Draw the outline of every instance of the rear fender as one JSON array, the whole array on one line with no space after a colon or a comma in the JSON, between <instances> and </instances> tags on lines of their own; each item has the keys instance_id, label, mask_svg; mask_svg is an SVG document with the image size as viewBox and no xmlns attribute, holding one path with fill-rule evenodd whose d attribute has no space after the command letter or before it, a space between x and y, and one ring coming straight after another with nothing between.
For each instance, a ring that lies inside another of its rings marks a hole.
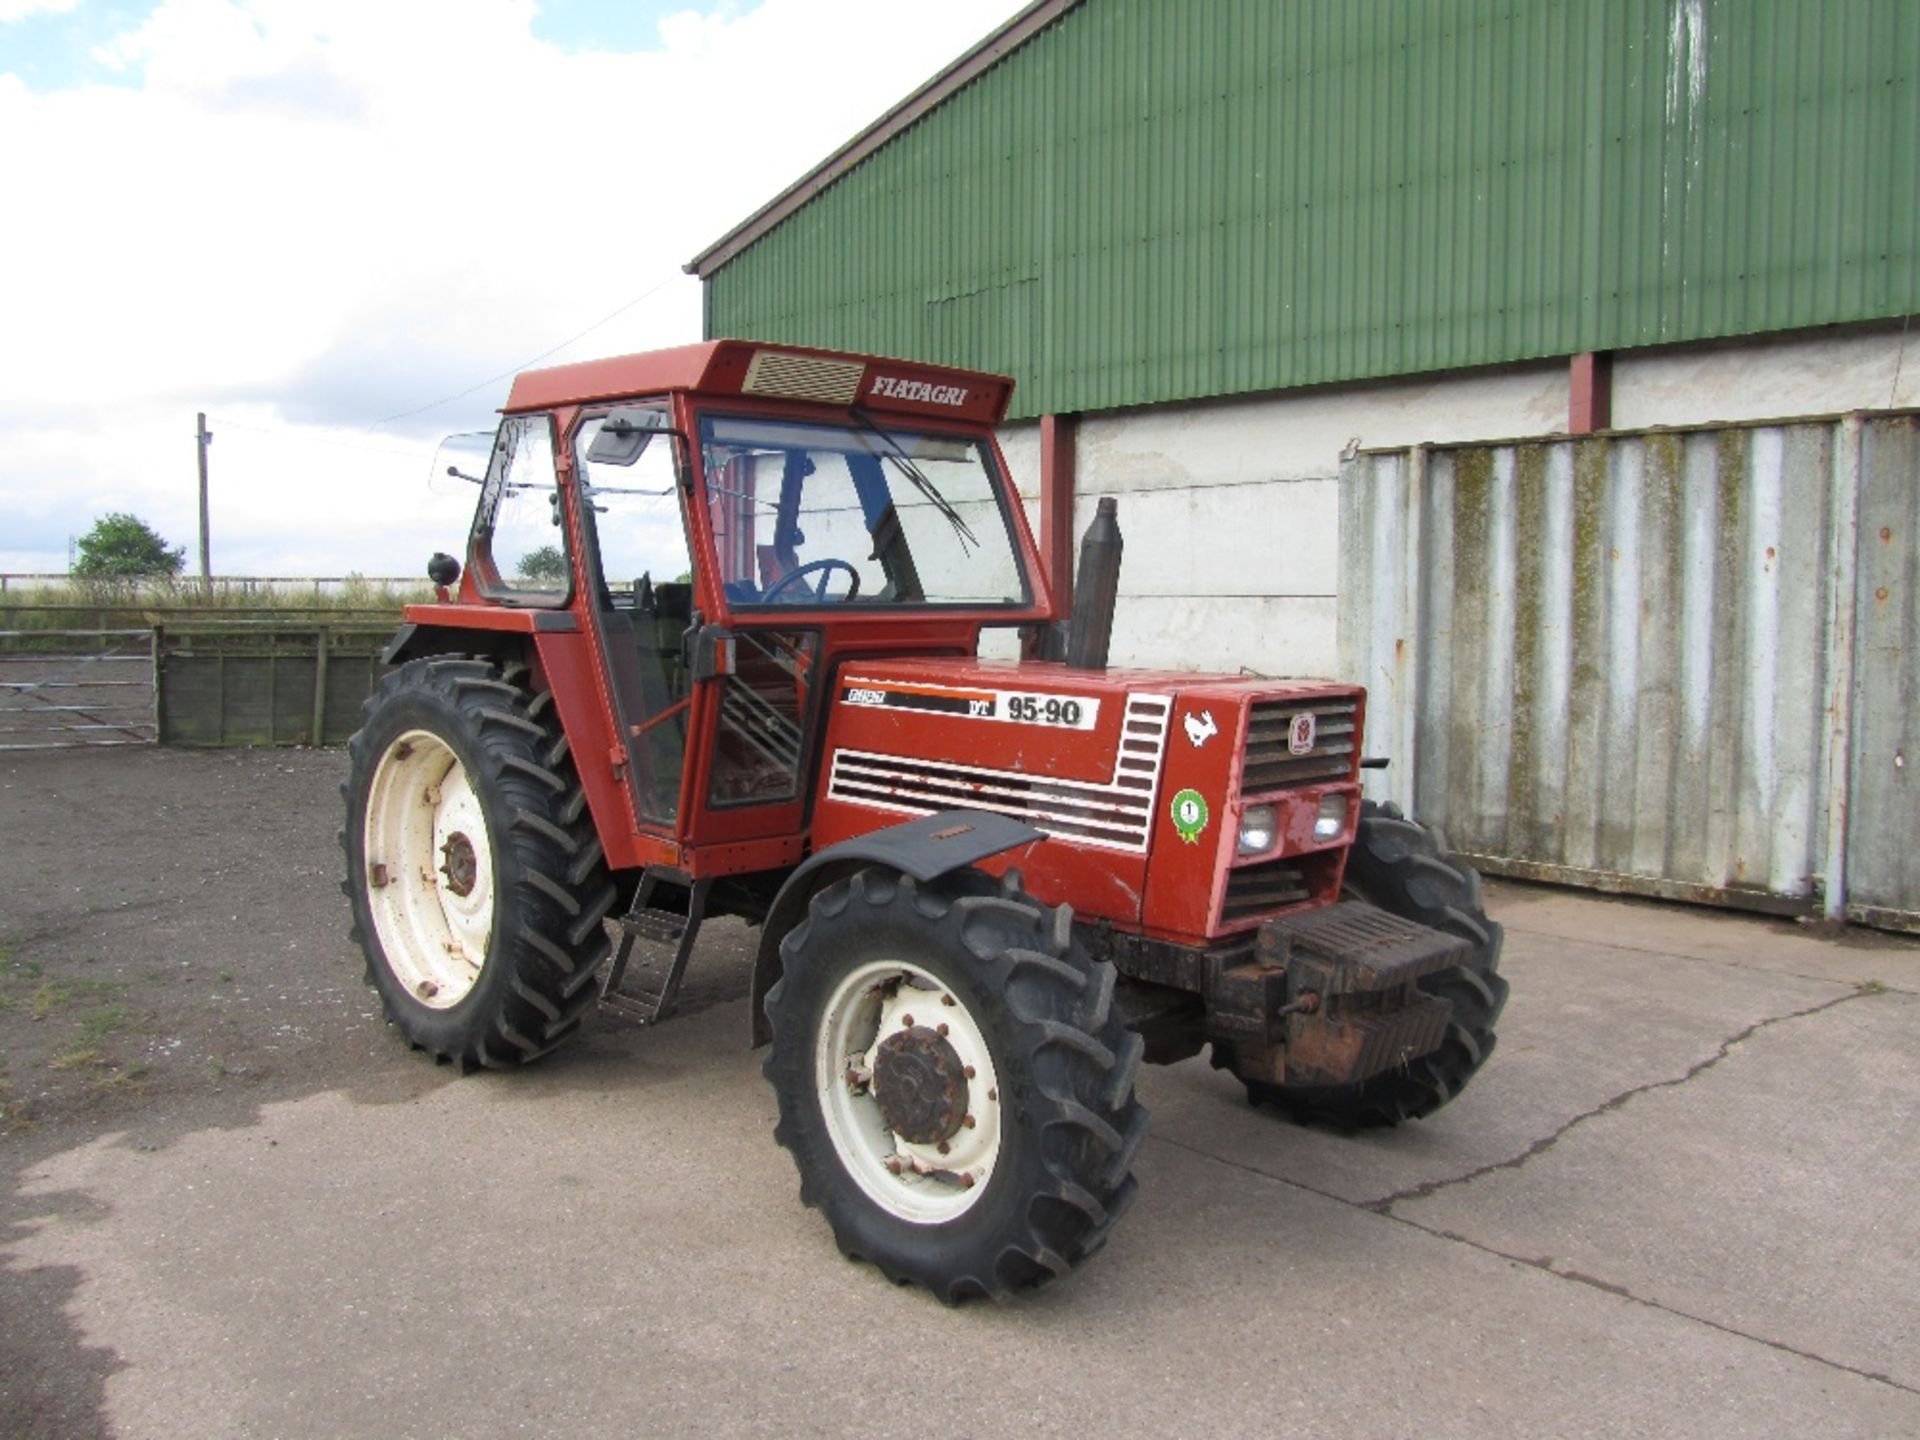
<instances>
[{"instance_id":1,"label":"rear fender","mask_svg":"<svg viewBox=\"0 0 1920 1440\"><path fill-rule=\"evenodd\" d=\"M780 946L787 933L804 919L812 897L826 887L868 866L884 866L925 883L994 855L1043 840L1043 833L1010 817L971 810L952 810L863 834L814 853L786 879L763 924L754 969L751 994L752 1044L756 1047L769 1043L772 1035L764 1010L765 996L782 974Z\"/></svg>"},{"instance_id":2,"label":"rear fender","mask_svg":"<svg viewBox=\"0 0 1920 1440\"><path fill-rule=\"evenodd\" d=\"M475 655L498 659L511 655L522 658L529 649L524 635L515 632L461 627L439 626L408 622L400 626L382 654L382 663L392 666L419 657L450 654Z\"/></svg>"}]
</instances>

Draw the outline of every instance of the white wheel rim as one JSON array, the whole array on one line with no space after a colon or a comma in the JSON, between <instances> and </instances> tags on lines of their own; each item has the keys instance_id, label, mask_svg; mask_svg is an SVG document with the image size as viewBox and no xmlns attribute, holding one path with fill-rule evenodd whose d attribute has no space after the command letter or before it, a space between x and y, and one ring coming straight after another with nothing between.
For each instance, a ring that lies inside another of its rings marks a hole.
<instances>
[{"instance_id":1,"label":"white wheel rim","mask_svg":"<svg viewBox=\"0 0 1920 1440\"><path fill-rule=\"evenodd\" d=\"M493 924L494 894L490 841L482 808L458 757L441 739L426 731L414 730L397 737L378 761L370 789L363 832L367 895L377 937L390 970L413 999L432 1009L449 1009L470 994L485 962Z\"/></svg>"},{"instance_id":2,"label":"white wheel rim","mask_svg":"<svg viewBox=\"0 0 1920 1440\"><path fill-rule=\"evenodd\" d=\"M870 1199L892 1216L916 1224L943 1224L965 1213L984 1196L1001 1151L1002 1125L997 1073L981 1027L948 985L926 968L908 962L876 961L860 965L839 982L826 1003L816 1035L815 1078L827 1131L843 1167ZM971 1075L966 1081L966 1119L944 1142L915 1143L889 1129L871 1083L881 1041L903 1030L922 1026L938 1031Z\"/></svg>"}]
</instances>

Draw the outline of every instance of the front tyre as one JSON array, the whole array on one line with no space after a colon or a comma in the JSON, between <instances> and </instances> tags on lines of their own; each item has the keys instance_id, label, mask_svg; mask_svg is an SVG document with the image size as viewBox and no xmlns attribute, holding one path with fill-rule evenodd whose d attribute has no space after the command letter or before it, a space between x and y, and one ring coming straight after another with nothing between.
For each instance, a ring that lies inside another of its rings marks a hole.
<instances>
[{"instance_id":1,"label":"front tyre","mask_svg":"<svg viewBox=\"0 0 1920 1440\"><path fill-rule=\"evenodd\" d=\"M1143 1046L1112 1011L1113 967L1092 962L1072 937L1070 910L1048 908L1024 893L1015 874L997 887L976 871L925 884L876 866L823 890L782 945L783 976L766 997L774 1039L763 1068L779 1099L776 1139L793 1154L805 1204L823 1209L842 1251L877 1264L893 1281L924 1285L945 1301L1005 1294L1064 1274L1097 1250L1136 1189L1130 1167L1148 1118L1132 1092Z\"/></svg>"},{"instance_id":2,"label":"front tyre","mask_svg":"<svg viewBox=\"0 0 1920 1440\"><path fill-rule=\"evenodd\" d=\"M615 895L563 737L553 727L551 695L527 689L525 668L465 656L413 660L384 677L365 706L361 728L350 740L343 844L356 939L389 1018L414 1045L464 1069L521 1064L544 1054L573 1031L595 999L594 975L609 949L603 922Z\"/></svg>"}]
</instances>

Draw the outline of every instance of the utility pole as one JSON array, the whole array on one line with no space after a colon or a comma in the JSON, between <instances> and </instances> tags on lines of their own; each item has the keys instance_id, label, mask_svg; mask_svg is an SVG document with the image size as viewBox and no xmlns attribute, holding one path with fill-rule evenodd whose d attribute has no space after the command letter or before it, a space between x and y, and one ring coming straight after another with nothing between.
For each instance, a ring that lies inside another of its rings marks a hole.
<instances>
[{"instance_id":1,"label":"utility pole","mask_svg":"<svg viewBox=\"0 0 1920 1440\"><path fill-rule=\"evenodd\" d=\"M210 597L211 591L208 480L208 448L213 437L207 428L205 412L199 412L197 416L197 446L199 489L199 561L203 593Z\"/></svg>"}]
</instances>

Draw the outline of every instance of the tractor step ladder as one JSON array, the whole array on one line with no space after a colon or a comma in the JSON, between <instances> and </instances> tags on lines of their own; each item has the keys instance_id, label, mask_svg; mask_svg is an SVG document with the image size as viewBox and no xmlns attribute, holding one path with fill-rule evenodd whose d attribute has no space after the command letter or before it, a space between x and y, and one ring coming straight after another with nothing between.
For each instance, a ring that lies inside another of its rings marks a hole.
<instances>
[{"instance_id":1,"label":"tractor step ladder","mask_svg":"<svg viewBox=\"0 0 1920 1440\"><path fill-rule=\"evenodd\" d=\"M677 996L704 916L710 880L692 880L676 870L650 866L643 874L628 912L619 921L623 934L601 988L601 1004L646 1026L667 1017ZM621 988L638 941L647 946L627 988ZM686 908L674 908L676 899Z\"/></svg>"}]
</instances>

